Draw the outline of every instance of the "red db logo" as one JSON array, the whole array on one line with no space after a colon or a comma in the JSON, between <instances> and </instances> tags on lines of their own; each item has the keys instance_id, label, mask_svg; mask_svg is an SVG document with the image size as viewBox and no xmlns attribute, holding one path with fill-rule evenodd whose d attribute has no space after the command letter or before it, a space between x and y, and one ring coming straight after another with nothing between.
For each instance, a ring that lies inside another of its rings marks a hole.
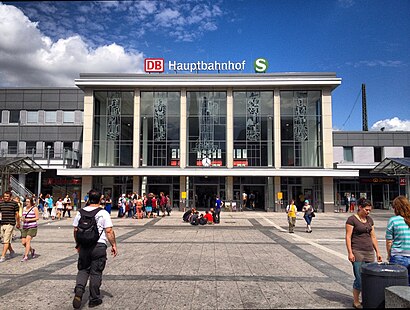
<instances>
[{"instance_id":1,"label":"red db logo","mask_svg":"<svg viewBox=\"0 0 410 310\"><path fill-rule=\"evenodd\" d=\"M144 71L147 72L164 72L164 59L162 58L146 58L144 61Z\"/></svg>"}]
</instances>

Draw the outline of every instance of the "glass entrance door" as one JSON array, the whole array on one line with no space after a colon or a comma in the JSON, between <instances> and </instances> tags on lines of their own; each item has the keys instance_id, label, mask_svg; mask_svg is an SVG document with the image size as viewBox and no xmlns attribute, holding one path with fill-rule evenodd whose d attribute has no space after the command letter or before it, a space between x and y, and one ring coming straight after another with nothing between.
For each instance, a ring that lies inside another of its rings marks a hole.
<instances>
[{"instance_id":1,"label":"glass entrance door","mask_svg":"<svg viewBox=\"0 0 410 310\"><path fill-rule=\"evenodd\" d=\"M208 210L212 207L213 209L215 206L216 196L218 192L218 186L216 185L203 184L201 185L195 185L194 202L195 208L199 210Z\"/></svg>"}]
</instances>

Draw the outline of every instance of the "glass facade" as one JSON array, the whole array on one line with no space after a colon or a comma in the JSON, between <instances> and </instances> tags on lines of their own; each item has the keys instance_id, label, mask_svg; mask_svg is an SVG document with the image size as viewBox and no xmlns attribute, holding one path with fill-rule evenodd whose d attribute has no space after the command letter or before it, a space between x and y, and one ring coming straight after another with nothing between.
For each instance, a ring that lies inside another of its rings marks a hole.
<instances>
[{"instance_id":1,"label":"glass facade","mask_svg":"<svg viewBox=\"0 0 410 310\"><path fill-rule=\"evenodd\" d=\"M179 148L180 132L180 92L141 92L141 140L140 145L142 162L142 166L180 166L180 152Z\"/></svg>"},{"instance_id":2,"label":"glass facade","mask_svg":"<svg viewBox=\"0 0 410 310\"><path fill-rule=\"evenodd\" d=\"M322 150L322 128L321 91L280 91L281 129L281 161L282 167L323 167Z\"/></svg>"},{"instance_id":3,"label":"glass facade","mask_svg":"<svg viewBox=\"0 0 410 310\"><path fill-rule=\"evenodd\" d=\"M92 154L93 162L93 166L100 167L127 166L132 166L133 124L133 101L134 93L130 91L94 91L94 121L93 144L93 150Z\"/></svg>"},{"instance_id":4,"label":"glass facade","mask_svg":"<svg viewBox=\"0 0 410 310\"><path fill-rule=\"evenodd\" d=\"M221 92L203 91L201 92L187 92L187 126L188 148L188 166L202 166L202 160L208 157L210 166L226 166L226 107L227 101L226 96L226 92Z\"/></svg>"},{"instance_id":5,"label":"glass facade","mask_svg":"<svg viewBox=\"0 0 410 310\"><path fill-rule=\"evenodd\" d=\"M233 154L235 167L257 166L273 166L273 91L241 91L233 93L234 111L234 152Z\"/></svg>"}]
</instances>

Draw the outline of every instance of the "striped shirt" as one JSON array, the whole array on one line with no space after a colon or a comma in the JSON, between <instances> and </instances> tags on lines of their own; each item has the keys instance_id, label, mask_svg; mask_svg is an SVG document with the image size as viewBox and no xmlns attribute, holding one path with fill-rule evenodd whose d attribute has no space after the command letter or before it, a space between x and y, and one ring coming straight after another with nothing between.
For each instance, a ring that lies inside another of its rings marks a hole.
<instances>
[{"instance_id":1,"label":"striped shirt","mask_svg":"<svg viewBox=\"0 0 410 310\"><path fill-rule=\"evenodd\" d=\"M35 212L33 207L30 211L30 208L29 210L23 209L23 214L22 212L23 219L35 219L36 217ZM33 221L25 222L24 220L23 225L23 229L37 228L37 221Z\"/></svg>"},{"instance_id":2,"label":"striped shirt","mask_svg":"<svg viewBox=\"0 0 410 310\"><path fill-rule=\"evenodd\" d=\"M16 225L16 215L19 211L19 207L17 203L13 201L4 201L0 203L0 212L2 213L1 220L1 225L4 225L9 224L13 226Z\"/></svg>"},{"instance_id":3,"label":"striped shirt","mask_svg":"<svg viewBox=\"0 0 410 310\"><path fill-rule=\"evenodd\" d=\"M399 216L394 216L390 218L387 225L386 234L386 240L392 240L391 256L397 255L404 256L410 256L410 229L404 220L403 216L397 215Z\"/></svg>"}]
</instances>

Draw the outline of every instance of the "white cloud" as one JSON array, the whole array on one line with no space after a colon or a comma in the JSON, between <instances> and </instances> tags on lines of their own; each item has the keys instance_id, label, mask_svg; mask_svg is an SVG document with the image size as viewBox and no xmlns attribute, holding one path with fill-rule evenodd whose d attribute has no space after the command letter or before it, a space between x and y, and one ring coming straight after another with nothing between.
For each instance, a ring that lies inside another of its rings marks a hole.
<instances>
[{"instance_id":1,"label":"white cloud","mask_svg":"<svg viewBox=\"0 0 410 310\"><path fill-rule=\"evenodd\" d=\"M365 66L366 67L404 67L408 65L402 61L398 60L362 60L364 61L352 62L347 62L346 65L352 66L356 68Z\"/></svg>"},{"instance_id":2,"label":"white cloud","mask_svg":"<svg viewBox=\"0 0 410 310\"><path fill-rule=\"evenodd\" d=\"M39 30L37 23L32 22L16 7L0 3L0 85L5 86L72 86L75 78L79 77L79 72L142 72L143 54L137 51L127 53L124 48L114 43L92 48L78 35L71 36L54 41Z\"/></svg>"},{"instance_id":3,"label":"white cloud","mask_svg":"<svg viewBox=\"0 0 410 310\"><path fill-rule=\"evenodd\" d=\"M376 122L372 125L371 130L375 130L378 131L384 128L384 131L410 131L410 120L402 120L397 117L394 117L394 118L382 120Z\"/></svg>"}]
</instances>

